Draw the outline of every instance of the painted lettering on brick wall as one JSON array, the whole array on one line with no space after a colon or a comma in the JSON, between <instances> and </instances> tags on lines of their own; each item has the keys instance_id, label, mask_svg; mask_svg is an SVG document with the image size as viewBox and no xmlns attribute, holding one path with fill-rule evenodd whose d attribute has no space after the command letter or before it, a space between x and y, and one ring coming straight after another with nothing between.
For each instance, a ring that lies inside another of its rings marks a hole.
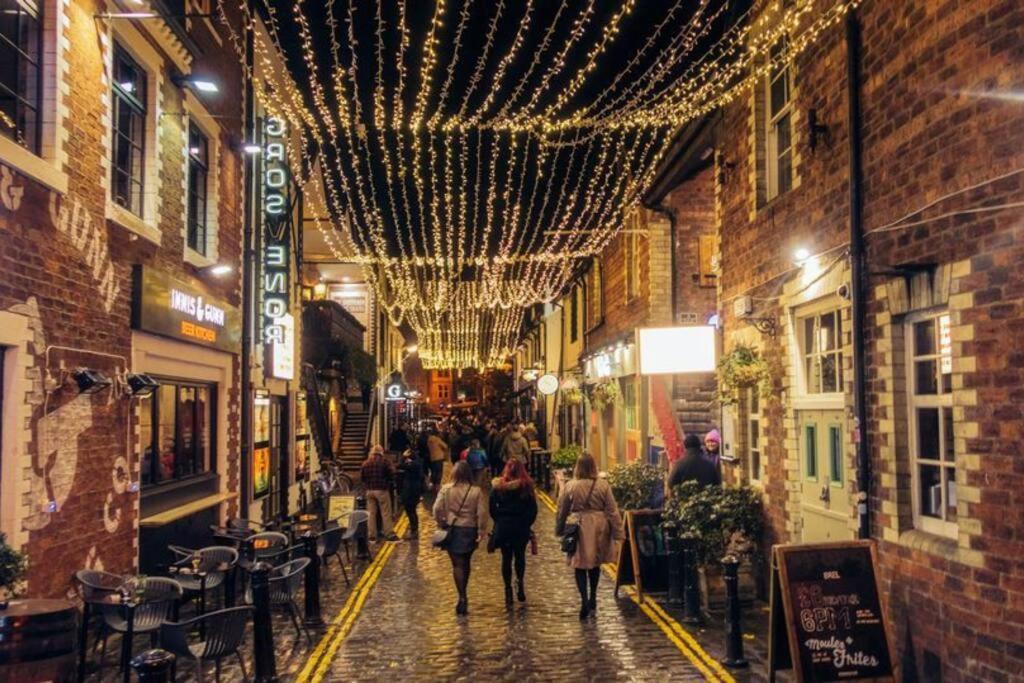
<instances>
[{"instance_id":1,"label":"painted lettering on brick wall","mask_svg":"<svg viewBox=\"0 0 1024 683\"><path fill-rule=\"evenodd\" d=\"M22 198L24 194L24 188L21 184L17 182L17 176L10 168L0 165L0 204L9 211L16 212L20 207Z\"/></svg>"},{"instance_id":2,"label":"painted lettering on brick wall","mask_svg":"<svg viewBox=\"0 0 1024 683\"><path fill-rule=\"evenodd\" d=\"M93 279L98 283L97 289L102 305L107 313L111 312L120 291L110 254L104 224L94 220L90 213L77 198L62 198L58 193L51 193L49 201L49 213L54 226L58 231L67 237L82 256L86 264L91 270Z\"/></svg>"}]
</instances>

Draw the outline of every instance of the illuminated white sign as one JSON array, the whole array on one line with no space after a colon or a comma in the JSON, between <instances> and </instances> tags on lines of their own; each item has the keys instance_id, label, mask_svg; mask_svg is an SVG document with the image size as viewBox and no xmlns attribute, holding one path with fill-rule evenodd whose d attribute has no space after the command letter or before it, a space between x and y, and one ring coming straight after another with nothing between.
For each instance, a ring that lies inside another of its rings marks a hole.
<instances>
[{"instance_id":1,"label":"illuminated white sign","mask_svg":"<svg viewBox=\"0 0 1024 683\"><path fill-rule=\"evenodd\" d=\"M545 374L537 379L537 388L540 393L545 396L554 394L558 390L559 384L557 376L550 374Z\"/></svg>"},{"instance_id":2,"label":"illuminated white sign","mask_svg":"<svg viewBox=\"0 0 1024 683\"><path fill-rule=\"evenodd\" d=\"M225 323L226 312L221 308L204 300L202 296L193 295L171 287L169 294L169 304L171 309L195 318L197 322L213 324L222 327Z\"/></svg>"},{"instance_id":3,"label":"illuminated white sign","mask_svg":"<svg viewBox=\"0 0 1024 683\"><path fill-rule=\"evenodd\" d=\"M290 276L290 223L288 214L289 170L287 164L285 141L287 127L284 121L271 116L265 122L265 153L263 157L263 187L262 198L263 222L261 331L267 355L266 375L277 378L292 379L294 374L294 348L295 322L289 311Z\"/></svg>"},{"instance_id":4,"label":"illuminated white sign","mask_svg":"<svg viewBox=\"0 0 1024 683\"><path fill-rule=\"evenodd\" d=\"M644 375L713 372L716 367L716 347L715 328L708 326L687 326L666 328L643 328L638 330L640 373Z\"/></svg>"},{"instance_id":5,"label":"illuminated white sign","mask_svg":"<svg viewBox=\"0 0 1024 683\"><path fill-rule=\"evenodd\" d=\"M294 354L295 324L294 317L290 313L286 313L277 319L277 326L281 331L281 339L268 343L270 375L275 378L290 380L294 378Z\"/></svg>"},{"instance_id":6,"label":"illuminated white sign","mask_svg":"<svg viewBox=\"0 0 1024 683\"><path fill-rule=\"evenodd\" d=\"M396 401L403 400L403 388L401 384L389 384L385 390L385 399L388 401Z\"/></svg>"},{"instance_id":7,"label":"illuminated white sign","mask_svg":"<svg viewBox=\"0 0 1024 683\"><path fill-rule=\"evenodd\" d=\"M593 360L596 376L599 378L604 378L612 376L612 359L610 355L611 354L603 353L596 356Z\"/></svg>"}]
</instances>

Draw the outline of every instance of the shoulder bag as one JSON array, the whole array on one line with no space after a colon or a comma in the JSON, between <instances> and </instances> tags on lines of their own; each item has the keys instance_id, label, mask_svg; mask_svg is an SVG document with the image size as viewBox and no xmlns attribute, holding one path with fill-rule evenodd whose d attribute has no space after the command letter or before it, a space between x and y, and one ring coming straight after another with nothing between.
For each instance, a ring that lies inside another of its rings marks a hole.
<instances>
[{"instance_id":1,"label":"shoulder bag","mask_svg":"<svg viewBox=\"0 0 1024 683\"><path fill-rule=\"evenodd\" d=\"M568 555L575 555L578 548L580 529L578 522L574 523L566 524L564 528L564 532L561 538L561 550ZM588 505L597 481L595 478L588 493L584 506ZM570 514L579 511L573 510L571 505Z\"/></svg>"},{"instance_id":2,"label":"shoulder bag","mask_svg":"<svg viewBox=\"0 0 1024 683\"><path fill-rule=\"evenodd\" d=\"M446 519L446 526L435 531L432 536L431 541L432 545L437 548L442 549L446 548L448 544L450 531L453 523L458 517L465 504L469 494L473 486L469 486L465 495L460 504L459 508L455 513L449 512ZM447 506L447 492L446 494L446 508Z\"/></svg>"}]
</instances>

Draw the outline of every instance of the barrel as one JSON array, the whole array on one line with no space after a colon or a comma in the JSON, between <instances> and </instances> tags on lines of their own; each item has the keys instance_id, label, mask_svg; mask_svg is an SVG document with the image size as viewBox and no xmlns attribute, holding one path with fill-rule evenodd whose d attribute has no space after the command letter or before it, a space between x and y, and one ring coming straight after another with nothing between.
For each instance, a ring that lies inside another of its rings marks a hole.
<instances>
[{"instance_id":1,"label":"barrel","mask_svg":"<svg viewBox=\"0 0 1024 683\"><path fill-rule=\"evenodd\" d=\"M6 609L0 609L0 683L33 683L45 681L68 682L75 680L78 610L71 602L63 600L27 599L10 601Z\"/></svg>"}]
</instances>

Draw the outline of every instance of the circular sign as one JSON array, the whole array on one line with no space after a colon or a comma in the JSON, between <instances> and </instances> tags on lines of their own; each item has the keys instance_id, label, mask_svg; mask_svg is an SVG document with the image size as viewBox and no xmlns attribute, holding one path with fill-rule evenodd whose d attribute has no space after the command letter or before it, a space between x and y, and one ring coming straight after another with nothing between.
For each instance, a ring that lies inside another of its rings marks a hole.
<instances>
[{"instance_id":1,"label":"circular sign","mask_svg":"<svg viewBox=\"0 0 1024 683\"><path fill-rule=\"evenodd\" d=\"M552 395L558 390L559 384L558 378L553 374L545 374L537 379L537 388L540 393L544 395Z\"/></svg>"}]
</instances>

